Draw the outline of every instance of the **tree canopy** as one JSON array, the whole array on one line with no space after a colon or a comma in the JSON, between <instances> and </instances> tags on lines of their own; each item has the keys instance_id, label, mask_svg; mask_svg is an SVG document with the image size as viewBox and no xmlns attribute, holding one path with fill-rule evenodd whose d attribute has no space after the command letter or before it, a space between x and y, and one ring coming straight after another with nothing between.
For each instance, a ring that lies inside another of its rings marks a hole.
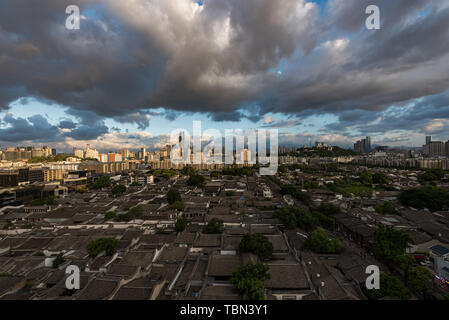
<instances>
[{"instance_id":1,"label":"tree canopy","mask_svg":"<svg viewBox=\"0 0 449 320\"><path fill-rule=\"evenodd\" d=\"M177 189L172 188L168 191L167 196L167 202L170 204L172 204L176 202L177 201L182 201L181 195Z\"/></svg>"},{"instance_id":2,"label":"tree canopy","mask_svg":"<svg viewBox=\"0 0 449 320\"><path fill-rule=\"evenodd\" d=\"M207 225L203 227L203 233L214 234L216 234L221 233L223 226L223 220L221 220L217 218L212 218L208 223Z\"/></svg>"},{"instance_id":3,"label":"tree canopy","mask_svg":"<svg viewBox=\"0 0 449 320\"><path fill-rule=\"evenodd\" d=\"M246 234L242 239L239 246L239 250L242 252L250 252L255 254L262 260L268 259L272 256L273 250L273 244L269 241L267 237L262 234L257 233L255 234Z\"/></svg>"},{"instance_id":4,"label":"tree canopy","mask_svg":"<svg viewBox=\"0 0 449 320\"><path fill-rule=\"evenodd\" d=\"M116 251L117 250L118 240L114 238L101 238L94 240L89 243L87 249L89 256L94 257L95 257L102 252L105 252L106 255L109 256L113 255Z\"/></svg>"},{"instance_id":5,"label":"tree canopy","mask_svg":"<svg viewBox=\"0 0 449 320\"><path fill-rule=\"evenodd\" d=\"M126 192L126 186L118 184L114 186L111 191L114 196L120 195Z\"/></svg>"},{"instance_id":6,"label":"tree canopy","mask_svg":"<svg viewBox=\"0 0 449 320\"><path fill-rule=\"evenodd\" d=\"M404 254L408 244L411 240L410 236L400 230L394 229L393 227L381 225L375 230L373 241L372 250L375 256L380 260L386 262L392 262L394 258L400 255Z\"/></svg>"},{"instance_id":7,"label":"tree canopy","mask_svg":"<svg viewBox=\"0 0 449 320\"><path fill-rule=\"evenodd\" d=\"M188 223L187 222L186 218L182 217L180 217L176 220L175 227L175 231L178 232L183 232L186 228Z\"/></svg>"},{"instance_id":8,"label":"tree canopy","mask_svg":"<svg viewBox=\"0 0 449 320\"><path fill-rule=\"evenodd\" d=\"M340 253L342 249L342 243L337 239L330 238L325 231L321 228L317 228L305 242L305 247L311 250L316 253L323 254L333 254Z\"/></svg>"},{"instance_id":9,"label":"tree canopy","mask_svg":"<svg viewBox=\"0 0 449 320\"><path fill-rule=\"evenodd\" d=\"M202 187L204 184L205 180L203 176L196 174L192 175L191 175L187 181L187 185L197 187Z\"/></svg>"},{"instance_id":10,"label":"tree canopy","mask_svg":"<svg viewBox=\"0 0 449 320\"><path fill-rule=\"evenodd\" d=\"M245 300L264 300L265 296L264 295L265 281L270 279L269 268L267 265L258 263L258 264L249 263L249 264L239 267L232 275L230 282L234 285Z\"/></svg>"},{"instance_id":11,"label":"tree canopy","mask_svg":"<svg viewBox=\"0 0 449 320\"><path fill-rule=\"evenodd\" d=\"M449 192L439 187L428 185L426 185L421 187L402 191L398 197L399 201L403 204L412 207L421 209L426 208L432 211L438 211L443 209L449 207Z\"/></svg>"},{"instance_id":12,"label":"tree canopy","mask_svg":"<svg viewBox=\"0 0 449 320\"><path fill-rule=\"evenodd\" d=\"M379 289L375 289L369 290L364 287L364 292L366 296L370 299L374 299L375 300L380 299L384 297L394 297L398 298L402 300L409 300L412 296L410 290L406 287L404 285L400 280L393 276L386 274L380 274L380 285Z\"/></svg>"}]
</instances>

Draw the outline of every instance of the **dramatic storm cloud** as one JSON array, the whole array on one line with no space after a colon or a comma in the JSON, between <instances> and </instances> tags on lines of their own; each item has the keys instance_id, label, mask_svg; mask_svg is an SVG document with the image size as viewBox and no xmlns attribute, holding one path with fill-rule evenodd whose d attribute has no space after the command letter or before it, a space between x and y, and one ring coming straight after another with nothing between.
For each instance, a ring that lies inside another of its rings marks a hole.
<instances>
[{"instance_id":1,"label":"dramatic storm cloud","mask_svg":"<svg viewBox=\"0 0 449 320\"><path fill-rule=\"evenodd\" d=\"M37 126L40 130L37 140L53 135L52 141L67 139L86 141L105 136L113 131L108 119L124 128L133 124L140 132L150 127L154 117L174 120L186 114L204 113L213 121L233 122L247 120L257 123L262 127L294 128L304 124L307 117L323 114L336 114L338 121L323 126L323 135L333 134L354 137L364 134L379 134L394 130L410 130L412 124L420 132L444 133L448 118L449 64L449 6L448 0L332 0L322 3L304 0L226 0L214 1L174 0L170 1L154 0L1 0L0 5L0 120L0 141L28 141ZM7 114L12 103L23 97L30 97L62 106L69 118L60 119L60 123L49 123L44 116L26 118ZM82 16L80 30L65 29L66 7L74 4L80 7ZM381 11L381 30L365 29L366 6L377 4Z\"/></svg>"}]
</instances>

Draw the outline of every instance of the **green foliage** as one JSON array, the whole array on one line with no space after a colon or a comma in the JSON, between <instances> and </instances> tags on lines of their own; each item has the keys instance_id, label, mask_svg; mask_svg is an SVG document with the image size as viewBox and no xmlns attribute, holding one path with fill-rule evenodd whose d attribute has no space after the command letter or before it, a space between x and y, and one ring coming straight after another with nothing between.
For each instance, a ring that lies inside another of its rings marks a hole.
<instances>
[{"instance_id":1,"label":"green foliage","mask_svg":"<svg viewBox=\"0 0 449 320\"><path fill-rule=\"evenodd\" d=\"M66 261L65 260L65 259L62 254L58 254L54 260L53 261L53 268L57 268Z\"/></svg>"},{"instance_id":2,"label":"green foliage","mask_svg":"<svg viewBox=\"0 0 449 320\"><path fill-rule=\"evenodd\" d=\"M100 189L110 187L111 183L110 177L108 176L101 176L92 184L92 188L95 189Z\"/></svg>"},{"instance_id":3,"label":"green foliage","mask_svg":"<svg viewBox=\"0 0 449 320\"><path fill-rule=\"evenodd\" d=\"M286 184L281 186L281 194L286 195L291 195L292 197L296 197L297 193L297 188L294 186L290 184Z\"/></svg>"},{"instance_id":4,"label":"green foliage","mask_svg":"<svg viewBox=\"0 0 449 320\"><path fill-rule=\"evenodd\" d=\"M387 184L389 183L389 179L388 178L385 174L381 173L374 173L372 177L372 182L375 184Z\"/></svg>"},{"instance_id":5,"label":"green foliage","mask_svg":"<svg viewBox=\"0 0 449 320\"><path fill-rule=\"evenodd\" d=\"M343 179L337 179L332 183L326 185L329 190L346 195L353 194L357 196L368 197L372 194L373 189L370 185L366 185L362 183L358 180L354 180L347 178Z\"/></svg>"},{"instance_id":6,"label":"green foliage","mask_svg":"<svg viewBox=\"0 0 449 320\"><path fill-rule=\"evenodd\" d=\"M449 207L449 192L441 188L428 185L426 185L421 187L402 191L398 198L401 203L408 206L420 209L427 208L432 211L437 211L442 210Z\"/></svg>"},{"instance_id":7,"label":"green foliage","mask_svg":"<svg viewBox=\"0 0 449 320\"><path fill-rule=\"evenodd\" d=\"M171 208L179 211L183 211L185 207L183 203L184 202L179 201L177 201L170 205Z\"/></svg>"},{"instance_id":8,"label":"green foliage","mask_svg":"<svg viewBox=\"0 0 449 320\"><path fill-rule=\"evenodd\" d=\"M46 199L37 199L32 201L31 204L31 205L36 206L40 206L47 205L49 206L54 205L52 206L58 205L57 199L55 196L51 196Z\"/></svg>"},{"instance_id":9,"label":"green foliage","mask_svg":"<svg viewBox=\"0 0 449 320\"><path fill-rule=\"evenodd\" d=\"M191 176L194 175L196 171L195 170L192 166L185 166L181 171L182 174L185 175Z\"/></svg>"},{"instance_id":10,"label":"green foliage","mask_svg":"<svg viewBox=\"0 0 449 320\"><path fill-rule=\"evenodd\" d=\"M175 227L175 231L179 233L179 232L183 232L186 228L188 223L187 222L186 218L182 217L180 217L176 220Z\"/></svg>"},{"instance_id":11,"label":"green foliage","mask_svg":"<svg viewBox=\"0 0 449 320\"><path fill-rule=\"evenodd\" d=\"M230 197L233 196L234 196L235 193L232 191L226 191L226 196Z\"/></svg>"},{"instance_id":12,"label":"green foliage","mask_svg":"<svg viewBox=\"0 0 449 320\"><path fill-rule=\"evenodd\" d=\"M250 167L244 167L240 168L236 167L232 167L228 168L224 168L222 171L222 175L235 176L252 176L253 174L254 169Z\"/></svg>"},{"instance_id":13,"label":"green foliage","mask_svg":"<svg viewBox=\"0 0 449 320\"><path fill-rule=\"evenodd\" d=\"M380 274L380 289L375 289L369 290L364 287L363 290L368 299L376 300L385 297L394 297L398 298L402 300L409 300L412 296L410 290L406 288L402 282L397 278L387 274Z\"/></svg>"},{"instance_id":14,"label":"green foliage","mask_svg":"<svg viewBox=\"0 0 449 320\"><path fill-rule=\"evenodd\" d=\"M281 185L281 182L277 177L273 175L274 176L269 176L269 179L274 183L278 185Z\"/></svg>"},{"instance_id":15,"label":"green foliage","mask_svg":"<svg viewBox=\"0 0 449 320\"><path fill-rule=\"evenodd\" d=\"M424 173L418 176L419 181L422 183L434 182L435 181L441 180L443 179L445 175L445 171L441 169L426 169Z\"/></svg>"},{"instance_id":16,"label":"green foliage","mask_svg":"<svg viewBox=\"0 0 449 320\"><path fill-rule=\"evenodd\" d=\"M216 178L220 177L220 173L217 171L213 171L210 173L210 177L212 178Z\"/></svg>"},{"instance_id":17,"label":"green foliage","mask_svg":"<svg viewBox=\"0 0 449 320\"><path fill-rule=\"evenodd\" d=\"M102 252L105 252L106 256L111 256L116 252L118 243L118 240L114 238L101 238L91 241L88 245L87 250L90 257L95 257Z\"/></svg>"},{"instance_id":18,"label":"green foliage","mask_svg":"<svg viewBox=\"0 0 449 320\"><path fill-rule=\"evenodd\" d=\"M105 215L105 219L106 221L116 218L116 213L112 211L108 212Z\"/></svg>"},{"instance_id":19,"label":"green foliage","mask_svg":"<svg viewBox=\"0 0 449 320\"><path fill-rule=\"evenodd\" d=\"M147 173L154 176L155 180L155 182L157 182L156 180L157 178L159 182L160 180L160 178L168 179L178 174L178 171L174 169L152 169L147 172Z\"/></svg>"},{"instance_id":20,"label":"green foliage","mask_svg":"<svg viewBox=\"0 0 449 320\"><path fill-rule=\"evenodd\" d=\"M311 250L316 253L323 254L336 254L341 252L342 246L341 242L337 239L333 239L329 237L325 231L321 228L317 228L305 242L305 247Z\"/></svg>"},{"instance_id":21,"label":"green foliage","mask_svg":"<svg viewBox=\"0 0 449 320\"><path fill-rule=\"evenodd\" d=\"M313 180L305 180L304 183L304 188L307 189L318 189L319 187L319 183L317 181Z\"/></svg>"},{"instance_id":22,"label":"green foliage","mask_svg":"<svg viewBox=\"0 0 449 320\"><path fill-rule=\"evenodd\" d=\"M299 191L298 192L296 196L296 200L297 199L303 203L303 204L308 205L311 203L311 197L308 193Z\"/></svg>"},{"instance_id":23,"label":"green foliage","mask_svg":"<svg viewBox=\"0 0 449 320\"><path fill-rule=\"evenodd\" d=\"M394 214L398 215L401 213L399 212L398 212L392 204L392 203L387 201L382 204L378 205L377 205L375 209L377 213L382 214L394 215Z\"/></svg>"},{"instance_id":24,"label":"green foliage","mask_svg":"<svg viewBox=\"0 0 449 320\"><path fill-rule=\"evenodd\" d=\"M259 263L257 264L250 263L238 268L232 275L230 282L234 285L245 300L264 300L264 289L266 280L270 279L269 268L267 265L261 264Z\"/></svg>"},{"instance_id":25,"label":"green foliage","mask_svg":"<svg viewBox=\"0 0 449 320\"><path fill-rule=\"evenodd\" d=\"M366 171L366 170L362 172L359 177L361 183L365 185L371 185L373 182L373 178L372 174L368 171Z\"/></svg>"},{"instance_id":26,"label":"green foliage","mask_svg":"<svg viewBox=\"0 0 449 320\"><path fill-rule=\"evenodd\" d=\"M126 192L126 186L118 184L113 187L111 191L114 196L120 195Z\"/></svg>"},{"instance_id":27,"label":"green foliage","mask_svg":"<svg viewBox=\"0 0 449 320\"><path fill-rule=\"evenodd\" d=\"M408 255L398 255L392 259L393 265L395 266L399 273L404 279L406 283L408 282L409 272L411 267L415 264L415 260L412 256Z\"/></svg>"},{"instance_id":28,"label":"green foliage","mask_svg":"<svg viewBox=\"0 0 449 320\"><path fill-rule=\"evenodd\" d=\"M35 157L29 160L28 159L28 163L41 163L48 162L67 161L65 160L69 157L71 157L74 155L64 154L58 154L58 155L46 157Z\"/></svg>"},{"instance_id":29,"label":"green foliage","mask_svg":"<svg viewBox=\"0 0 449 320\"><path fill-rule=\"evenodd\" d=\"M137 206L130 208L128 212L125 214L120 214L116 216L115 220L118 222L127 222L136 219L140 218L143 214L143 210L141 206Z\"/></svg>"},{"instance_id":30,"label":"green foliage","mask_svg":"<svg viewBox=\"0 0 449 320\"><path fill-rule=\"evenodd\" d=\"M287 207L276 210L274 217L278 219L284 224L287 229L292 229L296 228L297 224L295 213L294 207Z\"/></svg>"},{"instance_id":31,"label":"green foliage","mask_svg":"<svg viewBox=\"0 0 449 320\"><path fill-rule=\"evenodd\" d=\"M176 202L177 201L182 201L181 195L177 189L172 188L168 191L167 196L167 200L169 204L172 204Z\"/></svg>"},{"instance_id":32,"label":"green foliage","mask_svg":"<svg viewBox=\"0 0 449 320\"><path fill-rule=\"evenodd\" d=\"M376 258L387 263L392 262L394 258L400 255L404 254L405 250L407 246L411 241L410 236L400 230L395 229L389 226L380 225L375 231L374 235L373 242L372 250Z\"/></svg>"},{"instance_id":33,"label":"green foliage","mask_svg":"<svg viewBox=\"0 0 449 320\"><path fill-rule=\"evenodd\" d=\"M250 252L255 254L262 260L268 259L272 256L273 250L273 246L266 236L256 233L258 234L246 234L242 239L239 246L239 250L242 252Z\"/></svg>"},{"instance_id":34,"label":"green foliage","mask_svg":"<svg viewBox=\"0 0 449 320\"><path fill-rule=\"evenodd\" d=\"M197 187L203 187L204 183L205 180L203 176L196 174L192 175L191 175L187 181L187 185Z\"/></svg>"},{"instance_id":35,"label":"green foliage","mask_svg":"<svg viewBox=\"0 0 449 320\"><path fill-rule=\"evenodd\" d=\"M321 203L320 206L315 209L315 211L319 212L327 216L334 215L340 213L340 208L337 206L331 203Z\"/></svg>"},{"instance_id":36,"label":"green foliage","mask_svg":"<svg viewBox=\"0 0 449 320\"><path fill-rule=\"evenodd\" d=\"M410 268L409 273L408 283L413 290L420 293L425 293L430 288L433 277L432 273L426 268L422 266L417 266Z\"/></svg>"},{"instance_id":37,"label":"green foliage","mask_svg":"<svg viewBox=\"0 0 449 320\"><path fill-rule=\"evenodd\" d=\"M319 224L318 218L313 215L307 210L302 208L294 207L285 207L275 211L275 217L281 220L284 225L289 229L293 229L296 227L309 231L315 229Z\"/></svg>"},{"instance_id":38,"label":"green foliage","mask_svg":"<svg viewBox=\"0 0 449 320\"><path fill-rule=\"evenodd\" d=\"M297 152L289 153L289 154L294 156L305 157L328 157L349 156L353 156L359 154L354 151L350 149L344 149L337 146L333 146L331 150L323 148L315 148L317 147L309 148L301 148L296 151Z\"/></svg>"},{"instance_id":39,"label":"green foliage","mask_svg":"<svg viewBox=\"0 0 449 320\"><path fill-rule=\"evenodd\" d=\"M202 231L204 232L202 233L212 234L216 234L221 233L223 226L223 221L217 218L212 218L207 225L203 227Z\"/></svg>"},{"instance_id":40,"label":"green foliage","mask_svg":"<svg viewBox=\"0 0 449 320\"><path fill-rule=\"evenodd\" d=\"M137 182L134 182L130 184L130 187L137 187L141 185Z\"/></svg>"}]
</instances>

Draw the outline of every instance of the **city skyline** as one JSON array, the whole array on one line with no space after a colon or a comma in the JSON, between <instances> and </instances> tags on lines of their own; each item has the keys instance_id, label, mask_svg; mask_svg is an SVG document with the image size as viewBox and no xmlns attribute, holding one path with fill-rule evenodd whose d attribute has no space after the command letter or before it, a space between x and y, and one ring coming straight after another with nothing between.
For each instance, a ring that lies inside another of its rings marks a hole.
<instances>
[{"instance_id":1,"label":"city skyline","mask_svg":"<svg viewBox=\"0 0 449 320\"><path fill-rule=\"evenodd\" d=\"M423 136L430 135L441 141L449 141L449 103L448 60L449 4L443 0L417 1L411 7L408 1L375 1L381 10L381 30L365 29L365 9L371 1L298 1L284 0L281 6L265 1L251 1L245 4L228 0L221 6L209 1L180 1L175 4L136 0L126 6L118 1L77 1L82 15L80 30L65 30L66 8L71 1L46 1L37 5L23 1L3 1L0 5L0 43L4 53L0 58L0 144L2 148L20 145L51 145L66 153L74 147L90 144L100 150L115 150L143 146L159 148L167 144L169 132L179 127L191 129L193 120L201 120L204 128L229 129L279 128L279 145L311 145L315 140L352 149L354 142L370 135L378 145L422 147ZM244 13L257 12L260 19L249 20ZM24 20L10 19L18 14Z\"/></svg>"}]
</instances>

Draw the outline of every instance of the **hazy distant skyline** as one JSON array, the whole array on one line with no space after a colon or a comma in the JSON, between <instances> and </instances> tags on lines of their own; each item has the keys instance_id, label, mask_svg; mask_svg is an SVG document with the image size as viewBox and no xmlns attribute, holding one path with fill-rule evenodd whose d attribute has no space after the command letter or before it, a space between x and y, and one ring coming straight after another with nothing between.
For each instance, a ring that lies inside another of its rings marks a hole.
<instances>
[{"instance_id":1,"label":"hazy distant skyline","mask_svg":"<svg viewBox=\"0 0 449 320\"><path fill-rule=\"evenodd\" d=\"M422 146L426 135L432 135L435 140L449 141L449 10L449 2L445 0L330 0L326 1L282 0L163 1L149 0L1 0L0 5L0 147L48 144L62 151L90 144L101 150L135 149L141 146L159 147L168 142L168 133L177 128L192 130L192 120L202 120L203 129L279 128L279 145L308 144L316 140L351 148L355 141L369 134L374 144L396 146ZM365 29L365 8L373 3L381 9L381 30ZM80 30L67 30L65 8L69 5L79 5L82 16Z\"/></svg>"}]
</instances>

